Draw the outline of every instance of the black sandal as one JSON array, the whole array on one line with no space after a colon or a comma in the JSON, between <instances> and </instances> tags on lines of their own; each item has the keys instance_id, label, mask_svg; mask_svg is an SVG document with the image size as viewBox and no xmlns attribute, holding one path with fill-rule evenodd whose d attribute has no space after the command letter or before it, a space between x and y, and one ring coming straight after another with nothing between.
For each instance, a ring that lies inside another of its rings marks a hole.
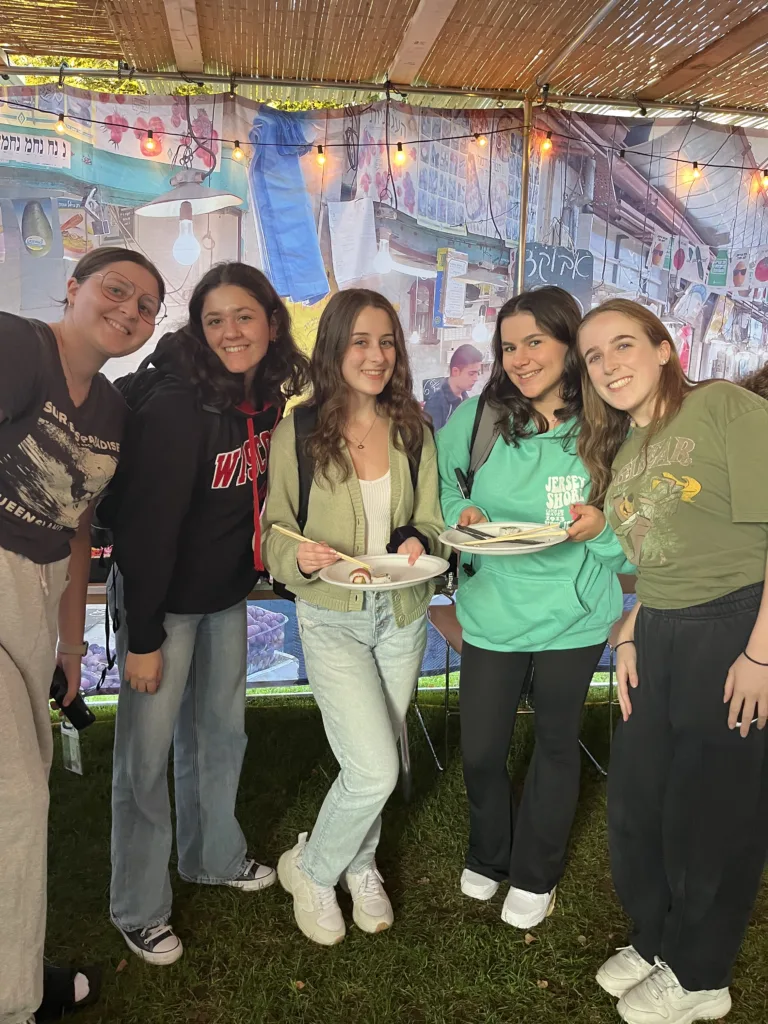
<instances>
[{"instance_id":1,"label":"black sandal","mask_svg":"<svg viewBox=\"0 0 768 1024\"><path fill-rule=\"evenodd\" d=\"M63 968L44 964L43 1000L35 1015L36 1024L42 1024L42 1022L59 1020L66 1015L93 1004L99 999L102 973L99 967L92 966L72 968ZM88 979L89 993L83 1000L75 1001L74 979L78 973L83 975Z\"/></svg>"}]
</instances>

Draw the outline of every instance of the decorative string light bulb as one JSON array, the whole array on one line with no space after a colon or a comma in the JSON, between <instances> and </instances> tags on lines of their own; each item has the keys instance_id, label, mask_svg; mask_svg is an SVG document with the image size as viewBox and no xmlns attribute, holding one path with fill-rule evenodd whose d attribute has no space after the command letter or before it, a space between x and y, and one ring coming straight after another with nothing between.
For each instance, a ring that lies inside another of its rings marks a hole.
<instances>
[{"instance_id":1,"label":"decorative string light bulb","mask_svg":"<svg viewBox=\"0 0 768 1024\"><path fill-rule=\"evenodd\" d=\"M64 133L66 129L64 114L60 113L58 116L58 119L54 127L56 132L60 134Z\"/></svg>"},{"instance_id":2,"label":"decorative string light bulb","mask_svg":"<svg viewBox=\"0 0 768 1024\"><path fill-rule=\"evenodd\" d=\"M317 163L321 166L326 163L326 157L323 145L317 145L317 154L316 159Z\"/></svg>"},{"instance_id":3,"label":"decorative string light bulb","mask_svg":"<svg viewBox=\"0 0 768 1024\"><path fill-rule=\"evenodd\" d=\"M154 152L157 148L157 143L154 137L154 133L152 129L147 129L146 139L144 145L144 149L148 152Z\"/></svg>"},{"instance_id":4,"label":"decorative string light bulb","mask_svg":"<svg viewBox=\"0 0 768 1024\"><path fill-rule=\"evenodd\" d=\"M396 164L402 166L406 161L407 157L404 151L402 142L398 142L396 151L394 159Z\"/></svg>"},{"instance_id":5,"label":"decorative string light bulb","mask_svg":"<svg viewBox=\"0 0 768 1024\"><path fill-rule=\"evenodd\" d=\"M693 161L693 165L692 176L695 181L701 177L701 171L699 168L697 161Z\"/></svg>"},{"instance_id":6,"label":"decorative string light bulb","mask_svg":"<svg viewBox=\"0 0 768 1024\"><path fill-rule=\"evenodd\" d=\"M764 190L768 190L768 169L764 169L762 173L763 174L762 179L762 187Z\"/></svg>"},{"instance_id":7,"label":"decorative string light bulb","mask_svg":"<svg viewBox=\"0 0 768 1024\"><path fill-rule=\"evenodd\" d=\"M476 133L474 135L474 139L477 145L481 148L487 146L488 140L486 136L482 134Z\"/></svg>"},{"instance_id":8,"label":"decorative string light bulb","mask_svg":"<svg viewBox=\"0 0 768 1024\"><path fill-rule=\"evenodd\" d=\"M244 157L244 153L240 146L239 140L235 140L234 147L232 154L234 160L238 161L242 161Z\"/></svg>"},{"instance_id":9,"label":"decorative string light bulb","mask_svg":"<svg viewBox=\"0 0 768 1024\"><path fill-rule=\"evenodd\" d=\"M542 152L548 152L552 150L553 143L552 142L552 131L547 131L545 140L542 143Z\"/></svg>"}]
</instances>

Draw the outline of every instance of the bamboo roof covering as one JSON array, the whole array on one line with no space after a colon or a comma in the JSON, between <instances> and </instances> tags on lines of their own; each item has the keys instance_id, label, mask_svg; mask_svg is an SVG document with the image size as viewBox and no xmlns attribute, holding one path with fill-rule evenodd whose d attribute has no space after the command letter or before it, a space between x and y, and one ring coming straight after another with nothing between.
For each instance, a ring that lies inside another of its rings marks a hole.
<instances>
[{"instance_id":1,"label":"bamboo roof covering","mask_svg":"<svg viewBox=\"0 0 768 1024\"><path fill-rule=\"evenodd\" d=\"M680 103L768 110L768 3L764 0L620 0L605 12L606 0L422 0L420 17L424 23L424 4L436 30L416 62L414 75L400 84L413 103L420 100L412 88L536 92L546 74L551 95L629 101L639 98L671 106ZM288 80L286 96L338 97L342 102L353 102L351 93L334 92L333 83L361 83L361 90L387 81L392 67L402 67L402 48L414 44L408 28L420 0L0 0L0 44L12 62L14 54L90 56L124 61L140 71L197 74L238 75ZM551 63L600 11L605 17L554 70ZM329 92L324 96L310 87L327 81ZM434 102L426 93L420 102Z\"/></svg>"}]
</instances>

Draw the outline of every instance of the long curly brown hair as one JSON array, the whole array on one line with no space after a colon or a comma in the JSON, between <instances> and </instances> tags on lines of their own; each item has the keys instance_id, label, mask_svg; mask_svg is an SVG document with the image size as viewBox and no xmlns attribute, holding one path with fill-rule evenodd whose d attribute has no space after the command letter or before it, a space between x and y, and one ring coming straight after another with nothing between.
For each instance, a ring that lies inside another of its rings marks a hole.
<instances>
[{"instance_id":1,"label":"long curly brown hair","mask_svg":"<svg viewBox=\"0 0 768 1024\"><path fill-rule=\"evenodd\" d=\"M598 393L591 381L586 363L579 349L584 410L583 423L578 442L578 453L591 478L590 503L602 508L612 477L612 464L627 436L631 425L630 415L607 404ZM662 366L649 430L645 442L645 448L654 435L671 421L681 409L685 397L697 386L686 377L670 333L660 319L646 307L628 299L611 299L594 308L583 317L579 330L603 313L618 313L628 317L640 326L653 346L657 348L665 341L670 345L670 356L666 364Z\"/></svg>"},{"instance_id":2,"label":"long curly brown hair","mask_svg":"<svg viewBox=\"0 0 768 1024\"><path fill-rule=\"evenodd\" d=\"M189 321L171 342L202 402L223 410L237 406L246 399L255 407L266 405L282 407L288 398L301 394L306 390L309 378L309 361L298 348L292 335L289 313L272 285L262 272L242 262L225 262L212 266L196 285L189 302ZM254 376L250 394L244 395L244 375L230 373L206 341L202 323L202 311L206 297L213 289L225 285L242 287L261 305L274 331L274 337Z\"/></svg>"},{"instance_id":3,"label":"long curly brown hair","mask_svg":"<svg viewBox=\"0 0 768 1024\"><path fill-rule=\"evenodd\" d=\"M738 381L739 385L763 398L768 400L768 363L758 370L747 376L742 378Z\"/></svg>"},{"instance_id":4,"label":"long curly brown hair","mask_svg":"<svg viewBox=\"0 0 768 1024\"><path fill-rule=\"evenodd\" d=\"M503 366L502 324L509 317L523 313L531 313L539 330L554 338L566 348L564 367L560 390L563 405L555 413L561 422L574 418L580 421L582 414L581 381L576 341L581 314L578 304L568 292L558 286L546 286L541 288L524 292L504 303L498 313L492 343L494 362L489 379L484 389L484 397L497 413L496 425L505 442L517 447L520 438L549 431L549 426L546 419L510 380Z\"/></svg>"},{"instance_id":5,"label":"long curly brown hair","mask_svg":"<svg viewBox=\"0 0 768 1024\"><path fill-rule=\"evenodd\" d=\"M330 467L335 466L341 481L347 480L351 469L344 436L348 402L348 387L342 375L342 362L350 343L357 318L364 309L371 307L386 312L391 322L396 356L393 375L377 399L377 408L386 412L394 426L394 444L409 456L414 456L422 443L425 424L421 409L413 394L413 384L402 327L394 307L384 296L372 290L356 288L339 291L332 297L321 316L310 364L312 396L309 402L317 408L316 424L307 439L307 451L314 463L316 472L331 483Z\"/></svg>"}]
</instances>

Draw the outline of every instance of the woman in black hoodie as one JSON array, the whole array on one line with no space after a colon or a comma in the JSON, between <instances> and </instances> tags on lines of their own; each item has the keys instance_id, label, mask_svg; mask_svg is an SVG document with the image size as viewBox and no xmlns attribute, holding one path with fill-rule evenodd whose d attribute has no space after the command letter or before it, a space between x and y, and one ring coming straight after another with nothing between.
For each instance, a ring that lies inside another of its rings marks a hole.
<instances>
[{"instance_id":1,"label":"woman in black hoodie","mask_svg":"<svg viewBox=\"0 0 768 1024\"><path fill-rule=\"evenodd\" d=\"M274 883L276 875L247 852L246 840L235 817L235 803L246 740L244 728L247 633L246 598L261 569L259 516L265 493L270 439L287 398L303 390L308 363L295 345L286 308L264 275L243 263L215 265L193 290L186 327L162 339L155 352L121 387L131 411L119 472L102 517L113 528L117 573L111 593L121 678L114 751L111 916L132 951L151 964L171 964L184 952L170 924L171 889L168 865L173 839L167 780L168 754L173 741L179 875L189 881L255 891Z\"/></svg>"}]
</instances>

